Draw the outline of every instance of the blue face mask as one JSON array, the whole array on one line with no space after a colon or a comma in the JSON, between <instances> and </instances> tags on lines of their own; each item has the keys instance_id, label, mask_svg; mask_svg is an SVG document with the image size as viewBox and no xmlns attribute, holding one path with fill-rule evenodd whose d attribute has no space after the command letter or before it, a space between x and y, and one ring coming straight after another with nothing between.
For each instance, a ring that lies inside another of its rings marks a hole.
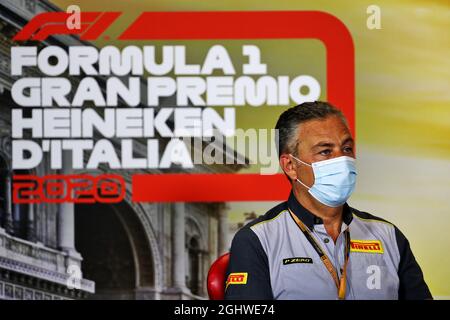
<instances>
[{"instance_id":1,"label":"blue face mask","mask_svg":"<svg viewBox=\"0 0 450 320\"><path fill-rule=\"evenodd\" d=\"M308 189L308 192L317 200L323 204L332 207L337 207L344 204L348 199L354 190L356 181L356 175L357 175L354 158L343 156L313 163L311 164L306 163L291 155L295 159L300 162L313 168L313 171L315 180L312 187L308 187L298 179L296 180Z\"/></svg>"}]
</instances>

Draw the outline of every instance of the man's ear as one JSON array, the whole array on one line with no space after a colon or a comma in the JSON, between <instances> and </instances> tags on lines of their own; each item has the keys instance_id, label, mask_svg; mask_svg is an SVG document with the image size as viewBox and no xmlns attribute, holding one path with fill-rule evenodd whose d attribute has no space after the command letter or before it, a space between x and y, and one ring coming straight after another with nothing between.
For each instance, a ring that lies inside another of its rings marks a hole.
<instances>
[{"instance_id":1,"label":"man's ear","mask_svg":"<svg viewBox=\"0 0 450 320\"><path fill-rule=\"evenodd\" d=\"M291 180L295 180L298 178L296 170L297 166L294 162L292 158L289 154L282 154L280 157L279 162L280 160L280 166L285 173Z\"/></svg>"}]
</instances>

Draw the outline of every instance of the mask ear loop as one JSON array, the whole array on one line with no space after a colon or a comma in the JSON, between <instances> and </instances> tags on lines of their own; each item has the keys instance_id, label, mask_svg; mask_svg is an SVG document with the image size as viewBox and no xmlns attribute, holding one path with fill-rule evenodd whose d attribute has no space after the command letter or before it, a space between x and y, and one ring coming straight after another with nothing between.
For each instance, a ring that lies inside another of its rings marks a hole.
<instances>
[{"instance_id":1,"label":"mask ear loop","mask_svg":"<svg viewBox=\"0 0 450 320\"><path fill-rule=\"evenodd\" d=\"M311 165L303 161L296 157L291 154L290 155L290 156L301 163L309 166L312 167ZM310 187L309 187L302 182L297 178L296 180L302 185L309 190L310 189L312 188Z\"/></svg>"},{"instance_id":2,"label":"mask ear loop","mask_svg":"<svg viewBox=\"0 0 450 320\"><path fill-rule=\"evenodd\" d=\"M309 190L312 188L307 186L303 183L297 178L296 181L297 179L297 183L298 182L302 185Z\"/></svg>"},{"instance_id":3,"label":"mask ear loop","mask_svg":"<svg viewBox=\"0 0 450 320\"><path fill-rule=\"evenodd\" d=\"M291 154L288 154L296 160L302 163L303 164L307 165L308 166L312 167L312 165L305 162L296 157Z\"/></svg>"}]
</instances>

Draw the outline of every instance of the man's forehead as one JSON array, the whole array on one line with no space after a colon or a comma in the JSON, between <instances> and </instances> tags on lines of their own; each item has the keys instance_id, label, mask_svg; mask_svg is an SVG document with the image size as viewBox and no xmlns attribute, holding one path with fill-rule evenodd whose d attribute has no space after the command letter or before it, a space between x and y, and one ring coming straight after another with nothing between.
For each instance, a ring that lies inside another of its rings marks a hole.
<instances>
[{"instance_id":1,"label":"man's forehead","mask_svg":"<svg viewBox=\"0 0 450 320\"><path fill-rule=\"evenodd\" d=\"M316 119L304 122L299 125L299 129L298 133L300 142L305 141L303 142L315 143L322 140L346 140L351 137L351 133L349 129L345 123L338 117L330 117L325 119Z\"/></svg>"}]
</instances>

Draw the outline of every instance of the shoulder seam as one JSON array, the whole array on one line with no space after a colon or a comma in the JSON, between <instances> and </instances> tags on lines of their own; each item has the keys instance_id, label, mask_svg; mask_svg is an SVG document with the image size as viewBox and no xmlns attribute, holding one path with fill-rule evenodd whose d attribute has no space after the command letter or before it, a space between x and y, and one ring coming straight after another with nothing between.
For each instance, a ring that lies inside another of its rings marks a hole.
<instances>
[{"instance_id":1,"label":"shoulder seam","mask_svg":"<svg viewBox=\"0 0 450 320\"><path fill-rule=\"evenodd\" d=\"M392 223L385 220L379 219L371 219L363 218L357 215L353 209L352 212L353 216L360 220L368 222L374 222L383 223L394 227L396 226Z\"/></svg>"},{"instance_id":2,"label":"shoulder seam","mask_svg":"<svg viewBox=\"0 0 450 320\"><path fill-rule=\"evenodd\" d=\"M275 220L285 211L287 210L285 209L283 209L283 210L276 214L276 216L270 219L259 222L249 227L250 229L254 229L253 228L264 223L270 222Z\"/></svg>"}]
</instances>

